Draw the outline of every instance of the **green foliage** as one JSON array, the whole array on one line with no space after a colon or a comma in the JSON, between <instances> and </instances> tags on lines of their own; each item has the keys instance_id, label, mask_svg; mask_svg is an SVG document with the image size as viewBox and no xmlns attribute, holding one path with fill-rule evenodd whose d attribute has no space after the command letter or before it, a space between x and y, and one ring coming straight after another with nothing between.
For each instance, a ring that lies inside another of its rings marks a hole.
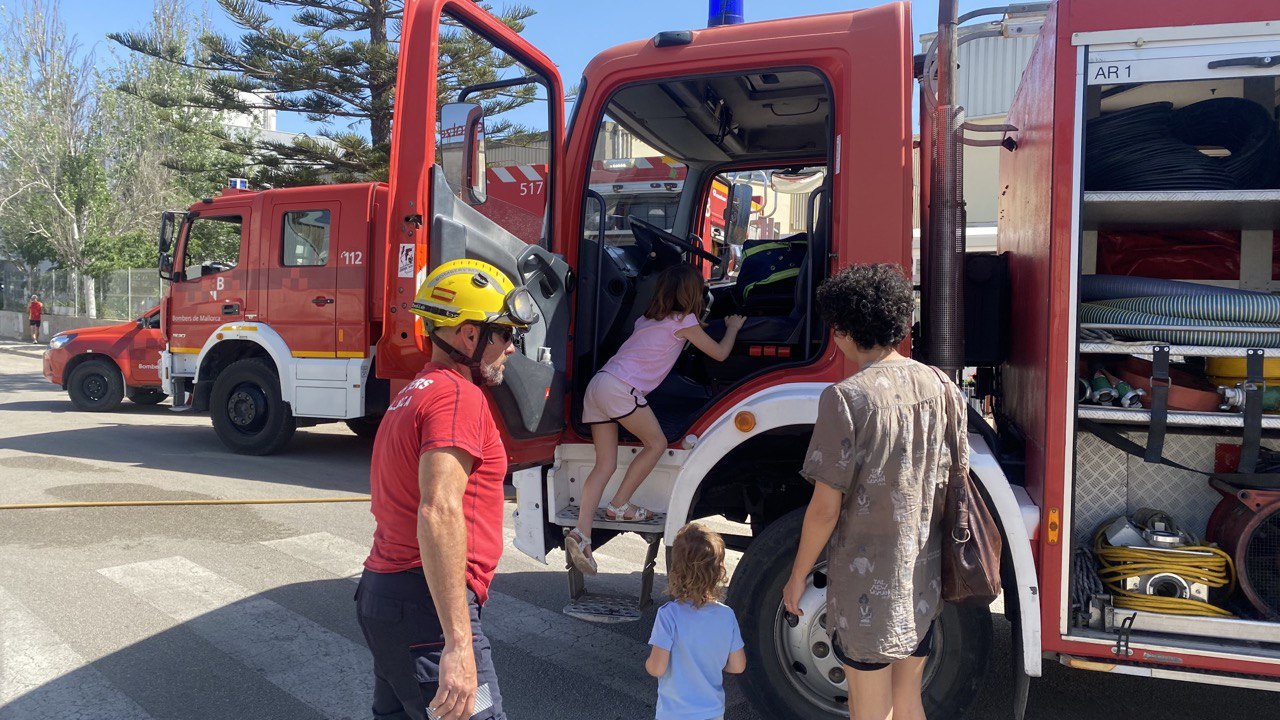
<instances>
[{"instance_id":1,"label":"green foliage","mask_svg":"<svg viewBox=\"0 0 1280 720\"><path fill-rule=\"evenodd\" d=\"M249 116L266 110L299 114L322 126L316 136L293 138L227 130L216 132L222 151L247 160L251 167L246 173L258 186L288 186L387 179L403 0L217 0L220 7L243 32L236 38L212 32L202 33L194 58L154 32L109 34L110 39L144 56L208 72L200 88L125 88L128 92L165 108L199 107L225 114ZM515 61L460 26L452 25L441 34L440 101L454 100L459 88L496 79L512 69ZM532 101L533 85L480 95L491 118ZM517 33L534 10L516 4L495 14ZM517 134L523 129L499 120L490 123L489 135Z\"/></svg>"}]
</instances>

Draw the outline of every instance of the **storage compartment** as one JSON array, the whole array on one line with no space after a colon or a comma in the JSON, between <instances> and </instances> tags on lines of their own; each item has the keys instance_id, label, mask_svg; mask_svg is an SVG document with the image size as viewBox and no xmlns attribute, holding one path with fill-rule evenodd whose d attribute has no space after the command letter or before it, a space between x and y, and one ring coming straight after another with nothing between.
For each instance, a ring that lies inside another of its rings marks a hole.
<instances>
[{"instance_id":1,"label":"storage compartment","mask_svg":"<svg viewBox=\"0 0 1280 720\"><path fill-rule=\"evenodd\" d=\"M1280 450L1280 374L1274 373L1280 346L1280 139L1276 118L1278 68L1264 58L1280 54L1280 36L1137 43L1116 36L1112 45L1087 47L1081 126L1082 189L1077 198L1079 259L1074 474L1065 530L1072 543L1070 634L1189 651L1230 650L1246 656L1280 658L1280 493L1271 496L1207 477L1211 473L1280 472L1270 448ZM1231 482L1248 484L1252 478L1235 474Z\"/></svg>"}]
</instances>

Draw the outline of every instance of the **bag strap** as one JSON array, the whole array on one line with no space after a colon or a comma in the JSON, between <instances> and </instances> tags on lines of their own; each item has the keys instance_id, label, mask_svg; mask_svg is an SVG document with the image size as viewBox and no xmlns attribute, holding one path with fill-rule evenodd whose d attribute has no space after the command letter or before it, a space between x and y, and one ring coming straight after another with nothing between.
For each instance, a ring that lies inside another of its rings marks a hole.
<instances>
[{"instance_id":1,"label":"bag strap","mask_svg":"<svg viewBox=\"0 0 1280 720\"><path fill-rule=\"evenodd\" d=\"M949 395L955 387L955 383L947 378L945 374L935 366L929 365L930 369L937 375L943 387L946 420L945 441L952 456L952 467L949 473L946 494L946 503L954 514L954 524L949 530L953 541L963 544L972 538L969 496L970 491L968 474L962 468L956 468L961 462L960 435Z\"/></svg>"},{"instance_id":2,"label":"bag strap","mask_svg":"<svg viewBox=\"0 0 1280 720\"><path fill-rule=\"evenodd\" d=\"M1226 483L1234 487L1270 489L1280 489L1280 473L1257 473L1249 472L1227 473L1213 473L1191 468L1161 456L1157 457L1155 463L1176 469L1197 474ZM1081 429L1086 430L1105 443L1130 455L1146 460L1150 452L1150 447L1144 447L1133 441L1111 428L1090 420L1079 419L1077 424Z\"/></svg>"}]
</instances>

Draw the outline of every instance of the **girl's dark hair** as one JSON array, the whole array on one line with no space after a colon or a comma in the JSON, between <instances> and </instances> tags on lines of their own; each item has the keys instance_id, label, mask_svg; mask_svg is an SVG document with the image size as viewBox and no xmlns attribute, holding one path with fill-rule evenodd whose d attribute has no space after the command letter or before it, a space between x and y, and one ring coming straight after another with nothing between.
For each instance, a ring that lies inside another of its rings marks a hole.
<instances>
[{"instance_id":1,"label":"girl's dark hair","mask_svg":"<svg viewBox=\"0 0 1280 720\"><path fill-rule=\"evenodd\" d=\"M697 607L720 600L722 586L727 582L724 542L719 534L697 523L690 523L679 531L672 547L671 562L668 572L668 592L673 599L690 603Z\"/></svg>"},{"instance_id":2,"label":"girl's dark hair","mask_svg":"<svg viewBox=\"0 0 1280 720\"><path fill-rule=\"evenodd\" d=\"M889 347L898 345L909 333L915 306L913 288L898 264L854 265L843 269L820 285L817 292L817 302L820 315L825 324L850 337L863 351L878 346Z\"/></svg>"},{"instance_id":3,"label":"girl's dark hair","mask_svg":"<svg viewBox=\"0 0 1280 720\"><path fill-rule=\"evenodd\" d=\"M665 269L658 275L653 297L644 316L652 320L663 320L675 314L690 314L699 319L703 313L705 300L703 279L697 269L690 265L682 263Z\"/></svg>"}]
</instances>

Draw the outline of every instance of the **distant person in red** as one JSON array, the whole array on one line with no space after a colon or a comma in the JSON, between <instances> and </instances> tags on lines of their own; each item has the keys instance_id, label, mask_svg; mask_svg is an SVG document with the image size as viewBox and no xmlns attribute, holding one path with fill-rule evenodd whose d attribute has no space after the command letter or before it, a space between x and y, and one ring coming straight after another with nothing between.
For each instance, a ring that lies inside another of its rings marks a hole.
<instances>
[{"instance_id":1,"label":"distant person in red","mask_svg":"<svg viewBox=\"0 0 1280 720\"><path fill-rule=\"evenodd\" d=\"M32 343L39 343L39 331L43 310L43 305L39 300L38 296L33 294L31 297L28 307L29 324Z\"/></svg>"}]
</instances>

